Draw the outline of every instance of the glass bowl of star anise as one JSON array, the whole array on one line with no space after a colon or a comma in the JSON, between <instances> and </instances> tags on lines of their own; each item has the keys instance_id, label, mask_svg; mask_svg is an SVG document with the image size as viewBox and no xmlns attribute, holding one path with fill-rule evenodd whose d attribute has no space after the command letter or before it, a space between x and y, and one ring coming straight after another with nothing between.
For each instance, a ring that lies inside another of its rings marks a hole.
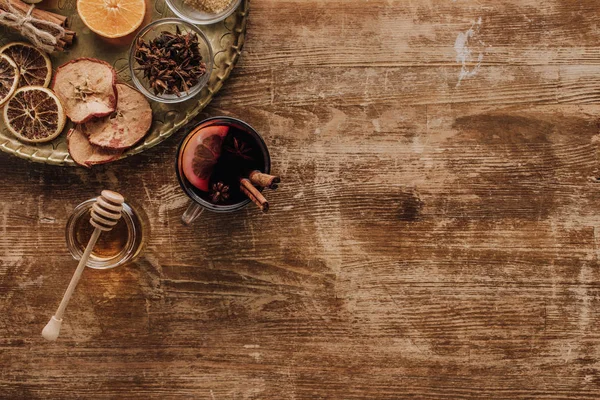
<instances>
[{"instance_id":1,"label":"glass bowl of star anise","mask_svg":"<svg viewBox=\"0 0 600 400\"><path fill-rule=\"evenodd\" d=\"M207 84L213 68L213 52L210 42L200 28L194 25L177 18L165 18L153 22L142 29L137 35L132 44L130 51L129 62L132 81L139 91L152 100L162 103L179 103L190 99L200 93Z\"/></svg>"}]
</instances>

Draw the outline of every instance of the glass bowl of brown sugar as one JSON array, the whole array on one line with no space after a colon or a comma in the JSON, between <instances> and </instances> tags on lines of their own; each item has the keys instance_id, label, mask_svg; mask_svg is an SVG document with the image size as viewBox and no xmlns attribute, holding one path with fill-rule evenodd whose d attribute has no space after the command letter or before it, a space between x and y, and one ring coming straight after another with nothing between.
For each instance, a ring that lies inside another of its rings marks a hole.
<instances>
[{"instance_id":1,"label":"glass bowl of brown sugar","mask_svg":"<svg viewBox=\"0 0 600 400\"><path fill-rule=\"evenodd\" d=\"M227 18L239 7L241 0L165 0L172 12L184 20L197 25L207 25L219 22Z\"/></svg>"},{"instance_id":2,"label":"glass bowl of brown sugar","mask_svg":"<svg viewBox=\"0 0 600 400\"><path fill-rule=\"evenodd\" d=\"M130 48L129 63L132 82L140 92L150 99L162 103L180 103L195 97L206 87L213 69L214 56L211 43L199 27L178 18L165 18L153 22L139 31Z\"/></svg>"}]
</instances>

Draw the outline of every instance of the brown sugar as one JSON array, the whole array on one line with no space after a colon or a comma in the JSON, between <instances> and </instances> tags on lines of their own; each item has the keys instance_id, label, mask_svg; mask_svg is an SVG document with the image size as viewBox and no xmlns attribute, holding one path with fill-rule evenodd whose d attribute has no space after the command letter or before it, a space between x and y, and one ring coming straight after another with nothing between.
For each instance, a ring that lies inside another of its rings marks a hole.
<instances>
[{"instance_id":1,"label":"brown sugar","mask_svg":"<svg viewBox=\"0 0 600 400\"><path fill-rule=\"evenodd\" d=\"M208 13L215 14L222 12L224 10L231 4L232 0L185 0L185 3L192 7L193 7L200 11Z\"/></svg>"}]
</instances>

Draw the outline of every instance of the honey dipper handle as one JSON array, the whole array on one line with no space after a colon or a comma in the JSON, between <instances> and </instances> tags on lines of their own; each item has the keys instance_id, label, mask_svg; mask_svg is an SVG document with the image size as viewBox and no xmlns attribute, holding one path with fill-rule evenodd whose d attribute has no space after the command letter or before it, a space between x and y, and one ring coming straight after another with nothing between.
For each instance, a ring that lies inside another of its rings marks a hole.
<instances>
[{"instance_id":1,"label":"honey dipper handle","mask_svg":"<svg viewBox=\"0 0 600 400\"><path fill-rule=\"evenodd\" d=\"M76 270L72 278L60 304L55 315L56 319L62 319L64 312L73 293L79 281L87 263L92 251L95 246L98 239L102 231L99 229L95 229L81 258L78 265Z\"/></svg>"},{"instance_id":2,"label":"honey dipper handle","mask_svg":"<svg viewBox=\"0 0 600 400\"><path fill-rule=\"evenodd\" d=\"M96 227L81 258L74 274L55 314L48 323L42 332L42 336L48 340L52 341L56 340L59 334L64 313L71 297L79 281L94 247L102 231Z\"/></svg>"}]
</instances>

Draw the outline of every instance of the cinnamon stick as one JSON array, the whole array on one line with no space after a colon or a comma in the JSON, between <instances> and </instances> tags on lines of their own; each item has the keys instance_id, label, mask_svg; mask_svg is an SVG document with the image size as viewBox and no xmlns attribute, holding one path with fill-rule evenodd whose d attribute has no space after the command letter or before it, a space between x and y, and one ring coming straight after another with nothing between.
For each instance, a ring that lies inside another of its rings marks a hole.
<instances>
[{"instance_id":1,"label":"cinnamon stick","mask_svg":"<svg viewBox=\"0 0 600 400\"><path fill-rule=\"evenodd\" d=\"M269 174L263 173L260 171L256 170L251 172L249 178L252 183L260 187L272 189L278 189L278 184L282 181L279 176L274 176Z\"/></svg>"},{"instance_id":2,"label":"cinnamon stick","mask_svg":"<svg viewBox=\"0 0 600 400\"><path fill-rule=\"evenodd\" d=\"M31 24L40 30L46 31L58 39L56 44L54 47L54 51L62 51L71 44L76 33L71 30L66 28L67 17L37 8L33 8L30 15L35 19L31 21ZM30 9L31 5L25 3L20 0L0 0L0 11L11 12L9 5L12 6L13 10L17 10L22 15L26 15ZM65 28L65 34L61 37L59 37L60 32L56 29L36 22L35 20L46 21L60 26Z\"/></svg>"},{"instance_id":3,"label":"cinnamon stick","mask_svg":"<svg viewBox=\"0 0 600 400\"><path fill-rule=\"evenodd\" d=\"M62 39L63 40L68 44L71 45L73 41L75 33L71 31L67 31L66 30L65 35Z\"/></svg>"},{"instance_id":4,"label":"cinnamon stick","mask_svg":"<svg viewBox=\"0 0 600 400\"><path fill-rule=\"evenodd\" d=\"M32 11L31 16L37 19L41 19L50 22L63 26L65 26L66 20L67 19L65 16L57 14L37 8L34 8ZM3 0L0 4L0 6L3 10L8 11L7 3L24 14L26 14L31 6L19 0Z\"/></svg>"},{"instance_id":5,"label":"cinnamon stick","mask_svg":"<svg viewBox=\"0 0 600 400\"><path fill-rule=\"evenodd\" d=\"M268 212L269 208L269 204L265 197L261 194L259 190L251 183L249 179L243 177L240 181L240 190L252 201L264 212Z\"/></svg>"}]
</instances>

